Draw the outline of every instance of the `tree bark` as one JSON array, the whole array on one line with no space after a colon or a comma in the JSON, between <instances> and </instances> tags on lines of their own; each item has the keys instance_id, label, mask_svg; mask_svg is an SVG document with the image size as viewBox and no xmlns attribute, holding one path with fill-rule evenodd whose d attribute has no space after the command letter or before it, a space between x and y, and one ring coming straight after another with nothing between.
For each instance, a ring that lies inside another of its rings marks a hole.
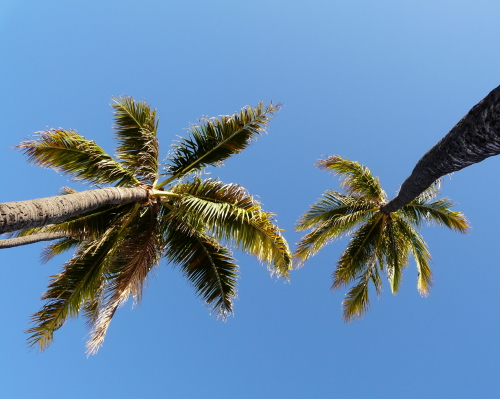
<instances>
[{"instance_id":1,"label":"tree bark","mask_svg":"<svg viewBox=\"0 0 500 399\"><path fill-rule=\"evenodd\" d=\"M6 203L0 204L0 233L4 233L24 229L39 227L60 222L69 218L80 214L89 212L105 205L111 205L141 202L148 200L148 190L142 187L133 188L111 187L102 189L92 190L77 193L32 200Z\"/></svg>"},{"instance_id":2,"label":"tree bark","mask_svg":"<svg viewBox=\"0 0 500 399\"><path fill-rule=\"evenodd\" d=\"M27 236L23 236L14 238L0 240L0 249L9 248L45 241L50 241L62 238L67 237L67 234L62 232L50 232L48 233L43 233L35 234Z\"/></svg>"},{"instance_id":3,"label":"tree bark","mask_svg":"<svg viewBox=\"0 0 500 399\"><path fill-rule=\"evenodd\" d=\"M396 197L380 208L382 213L387 213L395 212L426 190L431 184L441 177L476 163L480 162L489 157L500 154L500 85L476 105L453 127L451 131L432 148L419 160L411 174L405 181Z\"/></svg>"}]
</instances>

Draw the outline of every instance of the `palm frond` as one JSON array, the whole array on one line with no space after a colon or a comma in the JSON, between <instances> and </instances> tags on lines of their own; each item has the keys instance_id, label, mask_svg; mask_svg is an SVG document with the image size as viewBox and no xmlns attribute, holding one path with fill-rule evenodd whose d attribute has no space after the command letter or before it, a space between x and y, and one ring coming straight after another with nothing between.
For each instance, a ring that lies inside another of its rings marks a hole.
<instances>
[{"instance_id":1,"label":"palm frond","mask_svg":"<svg viewBox=\"0 0 500 399\"><path fill-rule=\"evenodd\" d=\"M407 236L405 226L399 219L392 217L386 217L386 224L384 238L383 252L385 256L385 262L392 293L394 294L398 292L401 282L403 269L408 265L409 249L409 241L410 237Z\"/></svg>"},{"instance_id":2,"label":"palm frond","mask_svg":"<svg viewBox=\"0 0 500 399\"><path fill-rule=\"evenodd\" d=\"M351 234L355 230L357 226L371 217L375 211L359 210L359 211L336 216L319 223L296 244L296 249L293 256L299 261L298 266L300 266L311 257L313 256L326 245L335 240Z\"/></svg>"},{"instance_id":3,"label":"palm frond","mask_svg":"<svg viewBox=\"0 0 500 399\"><path fill-rule=\"evenodd\" d=\"M358 278L360 273L363 274L370 265L380 256L378 252L377 243L380 242L380 237L384 234L385 226L384 220L385 216L377 213L371 217L354 233L349 242L346 249L342 254L337 264L336 269L333 274L333 282L332 289L336 289L346 285Z\"/></svg>"},{"instance_id":4,"label":"palm frond","mask_svg":"<svg viewBox=\"0 0 500 399\"><path fill-rule=\"evenodd\" d=\"M371 172L367 167L356 162L341 158L340 156L334 155L318 161L316 165L319 169L332 171L334 175L339 175L341 181L341 187L345 189L348 195L356 197L362 197L366 200L381 202L386 201L386 194L382 189L378 178L372 176Z\"/></svg>"},{"instance_id":5,"label":"palm frond","mask_svg":"<svg viewBox=\"0 0 500 399\"><path fill-rule=\"evenodd\" d=\"M132 222L138 210L138 205L129 214L124 216L122 222L117 226L111 226L106 233L97 239L86 240L80 243L75 254L65 265L61 273L52 277L48 289L44 294L41 299L46 301L41 310L34 314L31 319L34 326L27 331L30 335L28 341L31 346L38 345L40 350L44 350L52 341L54 332L62 326L68 318L76 317L84 305L100 295L104 286L105 274L107 268L120 248L119 242L128 225Z\"/></svg>"},{"instance_id":6,"label":"palm frond","mask_svg":"<svg viewBox=\"0 0 500 399\"><path fill-rule=\"evenodd\" d=\"M148 275L153 268L158 265L163 248L160 231L159 231L155 212L150 207L139 217L134 219L134 224L127 229L126 235L120 245L121 249L114 257L107 268L107 275L104 289L97 303L87 304L85 311L85 317L89 320L88 324L93 326L87 346L87 354L95 354L103 343L104 339L112 318L117 309L126 302L131 294L136 303L140 302L144 285Z\"/></svg>"},{"instance_id":7,"label":"palm frond","mask_svg":"<svg viewBox=\"0 0 500 399\"><path fill-rule=\"evenodd\" d=\"M234 115L224 115L217 118L207 118L199 120L199 125L191 126L188 138L182 138L174 145L171 154L166 160L166 175L171 177L167 181L208 166L218 166L229 157L244 150L256 136L264 133L266 127L276 111L280 110L280 104L275 106L271 103L266 108L262 101L254 108L246 106Z\"/></svg>"},{"instance_id":8,"label":"palm frond","mask_svg":"<svg viewBox=\"0 0 500 399\"><path fill-rule=\"evenodd\" d=\"M396 212L401 214L417 226L421 226L424 222L431 225L435 223L441 226L445 226L460 233L465 234L469 231L470 227L469 223L464 214L460 212L451 211L449 208L453 207L456 204L447 198L443 198L433 202L413 201L406 205Z\"/></svg>"},{"instance_id":9,"label":"palm frond","mask_svg":"<svg viewBox=\"0 0 500 399\"><path fill-rule=\"evenodd\" d=\"M236 292L238 273L238 267L229 249L221 245L212 237L194 228L171 212L164 218L164 240L166 244L165 257L171 263L179 266L183 274L195 289L197 295L201 297L217 318L224 319L233 312L233 300L236 296Z\"/></svg>"},{"instance_id":10,"label":"palm frond","mask_svg":"<svg viewBox=\"0 0 500 399\"><path fill-rule=\"evenodd\" d=\"M421 234L410 225L403 220L400 224L400 228L408 238L407 242L409 249L413 255L416 265L418 273L417 282L417 289L422 296L427 296L432 285L432 272L430 268L431 256L426 244Z\"/></svg>"},{"instance_id":11,"label":"palm frond","mask_svg":"<svg viewBox=\"0 0 500 399\"><path fill-rule=\"evenodd\" d=\"M52 259L57 255L59 255L65 252L75 248L81 243L81 240L76 239L72 237L65 237L54 242L46 246L43 250L40 256L42 263L46 263Z\"/></svg>"},{"instance_id":12,"label":"palm frond","mask_svg":"<svg viewBox=\"0 0 500 399\"><path fill-rule=\"evenodd\" d=\"M315 228L320 224L333 218L344 216L374 209L373 204L362 198L348 196L332 190L329 190L324 193L320 199L310 206L309 210L300 217L296 225L296 231L300 231L306 229Z\"/></svg>"},{"instance_id":13,"label":"palm frond","mask_svg":"<svg viewBox=\"0 0 500 399\"><path fill-rule=\"evenodd\" d=\"M273 215L262 210L260 203L256 200L242 187L234 184L225 184L219 181L196 179L192 182L176 186L171 191L182 195L172 203L176 214L195 228L204 229L211 232L216 239L228 241L232 246L254 255L262 262L266 263L272 272L277 272L280 276L287 277L291 268L291 261L292 257L286 241L281 235L281 231L274 222Z\"/></svg>"},{"instance_id":14,"label":"palm frond","mask_svg":"<svg viewBox=\"0 0 500 399\"><path fill-rule=\"evenodd\" d=\"M71 176L74 181L81 180L94 185L105 184L114 184L118 186L132 185L138 182L130 171L126 170L100 147L94 141L90 141L73 130L69 131L60 129L52 129L39 132L35 135L36 139L24 141L15 147L21 150L28 158L28 162L41 167L51 168Z\"/></svg>"},{"instance_id":15,"label":"palm frond","mask_svg":"<svg viewBox=\"0 0 500 399\"><path fill-rule=\"evenodd\" d=\"M369 295L369 285L370 280L376 279L378 275L376 265L372 263L367 268L363 275L359 277L357 284L350 289L342 303L343 315L343 320L346 322L351 322L355 319L363 316L369 308L370 304Z\"/></svg>"},{"instance_id":16,"label":"palm frond","mask_svg":"<svg viewBox=\"0 0 500 399\"><path fill-rule=\"evenodd\" d=\"M156 110L152 110L149 104L143 101L136 102L132 97L120 96L113 99L113 103L115 126L114 124L115 134L119 144L117 148L117 157L126 168L136 176L144 183L151 184L158 178L159 156L159 149L158 140L156 135L158 124L156 117Z\"/></svg>"}]
</instances>

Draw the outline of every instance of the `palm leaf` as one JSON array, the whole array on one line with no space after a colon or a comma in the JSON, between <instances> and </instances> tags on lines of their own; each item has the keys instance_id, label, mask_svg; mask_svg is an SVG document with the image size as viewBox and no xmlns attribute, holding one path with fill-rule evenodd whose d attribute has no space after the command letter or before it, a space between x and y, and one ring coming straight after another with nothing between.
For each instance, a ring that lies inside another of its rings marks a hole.
<instances>
[{"instance_id":1,"label":"palm leaf","mask_svg":"<svg viewBox=\"0 0 500 399\"><path fill-rule=\"evenodd\" d=\"M281 276L287 277L291 266L291 254L286 241L282 236L280 229L276 226L272 215L262 210L260 205L243 187L233 184L225 184L219 181L196 179L192 182L175 186L171 191L182 195L171 203L177 216L187 221L193 228L209 230L217 239L227 241L233 246L254 255L262 262L266 263L272 272L276 272Z\"/></svg>"},{"instance_id":2,"label":"palm leaf","mask_svg":"<svg viewBox=\"0 0 500 399\"><path fill-rule=\"evenodd\" d=\"M411 222L417 226L421 226L423 222L430 224L436 223L440 226L445 226L453 230L459 231L460 233L465 234L469 231L470 227L469 223L465 216L461 213L452 211L449 209L456 204L447 198L444 198L428 203L421 201L413 201L403 207L397 211L406 216Z\"/></svg>"},{"instance_id":3,"label":"palm leaf","mask_svg":"<svg viewBox=\"0 0 500 399\"><path fill-rule=\"evenodd\" d=\"M207 118L199 120L199 125L191 126L188 138L182 138L173 146L173 150L167 160L166 175L171 177L161 184L163 185L176 178L191 172L199 170L207 166L218 166L229 157L244 150L256 136L264 133L266 127L276 111L280 110L280 104L274 107L272 103L266 107L261 101L255 108L247 107L232 115L224 115L217 118Z\"/></svg>"},{"instance_id":4,"label":"palm leaf","mask_svg":"<svg viewBox=\"0 0 500 399\"><path fill-rule=\"evenodd\" d=\"M117 98L113 98L114 117L115 123L114 127L117 140L119 144L117 148L117 157L127 169L140 179L143 183L150 184L157 180L158 176L159 156L159 148L156 133L158 125L158 121L156 118L156 110L151 110L150 105L143 101L136 102L132 97L121 96Z\"/></svg>"},{"instance_id":5,"label":"palm leaf","mask_svg":"<svg viewBox=\"0 0 500 399\"><path fill-rule=\"evenodd\" d=\"M197 295L201 297L214 314L219 318L225 319L233 310L233 300L236 296L236 289L238 274L238 267L232 255L230 250L221 245L212 237L194 228L173 213L169 213L164 219L164 240L166 244L165 257L169 262L179 266L183 274L196 290Z\"/></svg>"},{"instance_id":6,"label":"palm leaf","mask_svg":"<svg viewBox=\"0 0 500 399\"><path fill-rule=\"evenodd\" d=\"M333 175L339 175L341 181L341 187L345 189L347 194L356 197L362 197L366 200L381 202L385 201L386 195L382 189L378 178L372 176L371 171L363 165L340 157L335 155L319 160L316 165L320 169L333 171Z\"/></svg>"},{"instance_id":7,"label":"palm leaf","mask_svg":"<svg viewBox=\"0 0 500 399\"><path fill-rule=\"evenodd\" d=\"M353 235L338 262L336 269L333 274L333 283L332 288L334 290L343 286L358 278L360 273L364 273L369 266L381 255L378 252L377 243L380 242L380 238L384 233L385 224L383 215L376 213L367 220Z\"/></svg>"},{"instance_id":8,"label":"palm leaf","mask_svg":"<svg viewBox=\"0 0 500 399\"><path fill-rule=\"evenodd\" d=\"M69 175L76 181L81 180L95 185L104 184L114 184L118 186L126 186L138 183L133 174L125 169L93 141L91 141L80 135L75 131L68 131L60 129L51 129L47 131L38 132L36 139L24 141L16 147L21 150L28 157L28 161L35 165L47 168L51 168Z\"/></svg>"},{"instance_id":9,"label":"palm leaf","mask_svg":"<svg viewBox=\"0 0 500 399\"><path fill-rule=\"evenodd\" d=\"M150 207L138 218L134 218L134 224L129 227L125 237L120 244L120 251L115 255L107 268L107 275L104 288L100 297L96 303L88 303L85 312L85 316L93 327L87 346L89 354L95 354L102 344L112 318L117 309L127 301L131 294L136 303L140 302L145 282L149 273L159 262L163 247L155 213Z\"/></svg>"},{"instance_id":10,"label":"palm leaf","mask_svg":"<svg viewBox=\"0 0 500 399\"><path fill-rule=\"evenodd\" d=\"M100 295L103 287L106 269L112 261L115 254L120 248L119 243L127 227L132 221L137 213L138 206L135 206L133 211L123 217L122 222L116 226L111 226L103 236L98 239L85 240L79 245L75 254L65 265L61 273L52 277L51 283L41 299L47 301L41 310L33 315L31 320L34 326L27 331L31 335L28 340L31 346L38 345L40 350L44 350L52 341L54 332L62 326L68 317L76 317L83 306L87 303Z\"/></svg>"},{"instance_id":11,"label":"palm leaf","mask_svg":"<svg viewBox=\"0 0 500 399\"><path fill-rule=\"evenodd\" d=\"M363 198L351 197L332 190L327 190L318 201L311 206L307 212L300 217L295 230L300 231L305 229L314 228L320 224L333 218L355 214L365 211L367 212L374 209L373 204Z\"/></svg>"}]
</instances>

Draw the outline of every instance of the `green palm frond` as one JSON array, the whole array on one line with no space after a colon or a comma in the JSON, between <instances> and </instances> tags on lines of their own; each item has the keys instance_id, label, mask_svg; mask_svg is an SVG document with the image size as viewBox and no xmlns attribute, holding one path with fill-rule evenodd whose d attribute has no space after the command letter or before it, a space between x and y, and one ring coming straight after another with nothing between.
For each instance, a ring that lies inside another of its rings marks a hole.
<instances>
[{"instance_id":1,"label":"green palm frond","mask_svg":"<svg viewBox=\"0 0 500 399\"><path fill-rule=\"evenodd\" d=\"M51 283L41 299L46 301L41 310L33 315L31 319L34 326L27 331L30 335L28 341L31 346L38 345L40 350L44 350L52 341L54 332L64 324L67 318L76 317L85 304L100 295L103 288L106 270L121 247L117 244L121 239L128 226L134 219L139 208L135 206L133 210L127 215L118 226L111 226L104 235L98 239L87 240L80 243L75 254L65 265L61 273L52 277Z\"/></svg>"},{"instance_id":2,"label":"green palm frond","mask_svg":"<svg viewBox=\"0 0 500 399\"><path fill-rule=\"evenodd\" d=\"M144 183L151 184L156 181L158 177L159 155L159 147L156 133L158 125L158 121L156 118L156 110L152 110L149 104L143 101L136 102L132 97L121 96L117 98L113 98L113 103L115 126L114 124L115 134L118 141L117 153L117 157L125 167Z\"/></svg>"},{"instance_id":3,"label":"green palm frond","mask_svg":"<svg viewBox=\"0 0 500 399\"><path fill-rule=\"evenodd\" d=\"M408 241L411 238L407 236L406 231L401 225L402 224L397 218L391 217L392 218L386 217L386 225L385 229L383 250L385 257L385 262L387 271L388 279L390 283L392 293L394 294L398 292L401 282L403 269L408 265L409 249Z\"/></svg>"},{"instance_id":4,"label":"green palm frond","mask_svg":"<svg viewBox=\"0 0 500 399\"><path fill-rule=\"evenodd\" d=\"M57 255L59 255L69 250L74 249L82 242L77 239L70 237L66 237L53 242L45 247L42 252L40 256L42 263L46 263L52 259Z\"/></svg>"},{"instance_id":5,"label":"green palm frond","mask_svg":"<svg viewBox=\"0 0 500 399\"><path fill-rule=\"evenodd\" d=\"M348 195L356 197L362 197L366 200L381 202L386 201L386 194L382 189L378 178L373 176L368 168L356 162L341 158L340 156L331 156L320 160L315 164L320 169L333 171L333 175L338 175L342 181L340 186L345 190Z\"/></svg>"},{"instance_id":6,"label":"green palm frond","mask_svg":"<svg viewBox=\"0 0 500 399\"><path fill-rule=\"evenodd\" d=\"M355 319L363 316L369 308L370 304L369 295L369 285L370 281L379 282L380 279L376 266L373 262L367 268L363 275L358 278L358 283L351 288L346 295L346 296L342 303L343 315L343 320L346 322L351 322ZM379 283L375 285L377 286L381 285Z\"/></svg>"},{"instance_id":7,"label":"green palm frond","mask_svg":"<svg viewBox=\"0 0 500 399\"><path fill-rule=\"evenodd\" d=\"M430 268L431 256L426 244L421 234L410 225L403 220L399 224L400 229L403 231L404 235L408 238L407 243L416 263L418 273L417 282L417 289L422 296L427 296L432 285L432 272Z\"/></svg>"},{"instance_id":8,"label":"green palm frond","mask_svg":"<svg viewBox=\"0 0 500 399\"><path fill-rule=\"evenodd\" d=\"M459 212L452 211L449 209L456 204L447 198L443 198L436 201L430 202L419 201L415 200L406 205L396 212L402 214L416 226L421 226L423 222L432 225L434 222L440 226L445 226L460 233L465 234L469 231L470 227L469 223L465 216Z\"/></svg>"},{"instance_id":9,"label":"green palm frond","mask_svg":"<svg viewBox=\"0 0 500 399\"><path fill-rule=\"evenodd\" d=\"M224 319L233 312L233 300L236 296L236 290L238 274L238 267L232 255L230 250L221 245L212 237L194 228L171 212L164 220L164 239L166 244L165 257L171 263L179 266L183 274L195 289L197 295L201 297L214 314L219 318Z\"/></svg>"},{"instance_id":10,"label":"green palm frond","mask_svg":"<svg viewBox=\"0 0 500 399\"><path fill-rule=\"evenodd\" d=\"M132 296L136 303L140 302L144 285L148 275L153 268L158 265L163 250L163 246L155 212L149 207L141 216L134 219L134 223L127 229L126 235L121 243L121 249L112 259L107 268L105 286L99 299L93 306L86 306L85 315L93 329L87 345L88 353L94 355L102 344L112 318L117 309L122 305Z\"/></svg>"},{"instance_id":11,"label":"green palm frond","mask_svg":"<svg viewBox=\"0 0 500 399\"><path fill-rule=\"evenodd\" d=\"M37 132L36 139L24 141L16 147L22 151L28 158L29 162L40 167L51 168L69 175L76 181L81 180L95 185L104 184L114 184L119 187L139 183L133 174L125 169L93 141L91 141L80 135L75 131L68 131L60 129L51 129L47 131Z\"/></svg>"},{"instance_id":12,"label":"green palm frond","mask_svg":"<svg viewBox=\"0 0 500 399\"><path fill-rule=\"evenodd\" d=\"M173 179L208 166L220 166L222 162L231 156L244 150L255 137L265 132L266 127L276 111L280 110L280 104L275 106L271 103L266 108L261 101L255 108L247 107L232 115L224 115L217 118L207 118L199 120L199 125L191 126L189 138L182 138L176 143L170 155L167 159L166 175L171 177L164 184Z\"/></svg>"},{"instance_id":13,"label":"green palm frond","mask_svg":"<svg viewBox=\"0 0 500 399\"><path fill-rule=\"evenodd\" d=\"M277 272L280 276L287 277L291 268L291 261L292 257L286 241L281 235L281 231L274 223L273 215L262 210L260 203L256 200L241 186L234 184L225 184L216 180L206 180L196 179L192 182L176 186L171 191L182 195L173 202L174 212L196 228L203 228L211 232L217 239L227 241L233 246L254 255L262 262L266 263L272 272Z\"/></svg>"},{"instance_id":14,"label":"green palm frond","mask_svg":"<svg viewBox=\"0 0 500 399\"><path fill-rule=\"evenodd\" d=\"M333 282L332 289L337 289L348 284L358 278L360 273L364 273L368 267L380 257L379 249L377 245L381 240L385 231L384 215L378 213L370 217L353 235L348 244L346 249L342 254L338 262L337 267L333 274Z\"/></svg>"},{"instance_id":15,"label":"green palm frond","mask_svg":"<svg viewBox=\"0 0 500 399\"><path fill-rule=\"evenodd\" d=\"M373 215L374 211L360 210L360 211L349 213L346 215L339 215L316 225L318 226L314 228L308 233L296 244L296 248L294 255L299 261L299 266L322 249L326 245L335 240L351 234L356 228L360 224L367 220Z\"/></svg>"},{"instance_id":16,"label":"green palm frond","mask_svg":"<svg viewBox=\"0 0 500 399\"><path fill-rule=\"evenodd\" d=\"M313 228L317 225L333 218L366 212L373 210L377 210L371 202L367 201L363 198L352 197L332 190L327 190L318 201L311 206L309 210L300 217L296 225L296 231Z\"/></svg>"}]
</instances>

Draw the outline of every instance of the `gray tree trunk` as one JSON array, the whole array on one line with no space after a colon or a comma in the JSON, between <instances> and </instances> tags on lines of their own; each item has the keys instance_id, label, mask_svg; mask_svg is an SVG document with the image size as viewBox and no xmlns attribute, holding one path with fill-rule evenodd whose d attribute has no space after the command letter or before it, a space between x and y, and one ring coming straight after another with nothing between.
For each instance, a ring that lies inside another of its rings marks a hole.
<instances>
[{"instance_id":1,"label":"gray tree trunk","mask_svg":"<svg viewBox=\"0 0 500 399\"><path fill-rule=\"evenodd\" d=\"M6 203L0 204L0 233L10 232L22 229L34 228L56 223L67 219L74 216L94 210L105 205L145 202L148 198L148 191L143 187L131 188L112 187L103 189L91 190L77 193L32 200Z\"/></svg>"},{"instance_id":2,"label":"gray tree trunk","mask_svg":"<svg viewBox=\"0 0 500 399\"><path fill-rule=\"evenodd\" d=\"M468 166L482 161L486 158L500 154L500 86L492 91L480 102L471 109L468 114L461 119L446 136L442 139L419 160L411 174L405 181L396 197L380 208L383 213L395 212L408 203L428 188L431 184L444 175L460 170Z\"/></svg>"},{"instance_id":3,"label":"gray tree trunk","mask_svg":"<svg viewBox=\"0 0 500 399\"><path fill-rule=\"evenodd\" d=\"M0 240L0 249L9 248L45 241L51 241L57 239L63 238L67 236L67 234L62 232L51 232L47 233L43 233L35 234L27 236L23 236L14 238Z\"/></svg>"}]
</instances>

